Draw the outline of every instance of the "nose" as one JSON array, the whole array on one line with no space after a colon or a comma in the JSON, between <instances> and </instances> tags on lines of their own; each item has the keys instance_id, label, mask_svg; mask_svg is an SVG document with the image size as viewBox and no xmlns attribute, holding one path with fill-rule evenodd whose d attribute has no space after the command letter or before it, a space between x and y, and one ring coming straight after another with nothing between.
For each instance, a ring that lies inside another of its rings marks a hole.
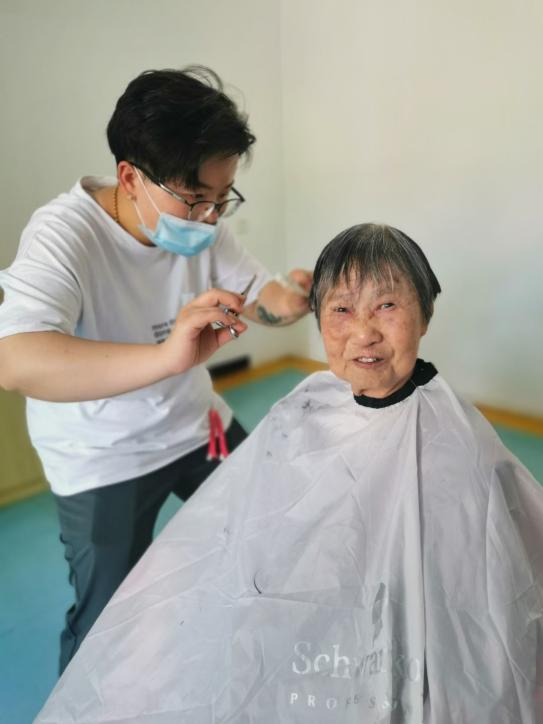
<instances>
[{"instance_id":1,"label":"nose","mask_svg":"<svg viewBox=\"0 0 543 724\"><path fill-rule=\"evenodd\" d=\"M213 210L206 220L206 222L211 224L215 224L218 222L219 216L219 215L216 208L213 209Z\"/></svg>"},{"instance_id":2,"label":"nose","mask_svg":"<svg viewBox=\"0 0 543 724\"><path fill-rule=\"evenodd\" d=\"M218 222L219 216L219 215L215 206L212 211L203 220L204 223L206 223L214 225Z\"/></svg>"},{"instance_id":3,"label":"nose","mask_svg":"<svg viewBox=\"0 0 543 724\"><path fill-rule=\"evenodd\" d=\"M353 321L351 333L351 342L358 349L368 348L382 341L383 337L372 317L368 315L357 315Z\"/></svg>"}]
</instances>

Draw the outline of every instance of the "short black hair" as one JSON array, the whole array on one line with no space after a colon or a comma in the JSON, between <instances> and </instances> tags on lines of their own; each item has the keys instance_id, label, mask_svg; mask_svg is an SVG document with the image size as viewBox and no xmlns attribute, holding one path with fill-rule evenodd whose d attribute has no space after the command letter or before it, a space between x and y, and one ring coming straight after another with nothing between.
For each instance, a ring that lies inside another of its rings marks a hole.
<instances>
[{"instance_id":1,"label":"short black hair","mask_svg":"<svg viewBox=\"0 0 543 724\"><path fill-rule=\"evenodd\" d=\"M233 101L224 93L222 81L215 72L204 66L190 66L180 70L146 70L131 81L117 103L107 128L108 143L117 163L123 160L131 162L146 170L162 183L180 183L192 188L197 187L199 169L206 160L246 154L256 139L249 129L246 115L240 112Z\"/></svg>"},{"instance_id":2,"label":"short black hair","mask_svg":"<svg viewBox=\"0 0 543 724\"><path fill-rule=\"evenodd\" d=\"M391 273L395 271L406 278L413 287L417 295L424 320L428 323L432 317L435 298L441 291L441 287L423 251L413 240L400 230L387 225L367 223L351 227L339 233L322 251L316 264L310 298L310 306L315 313L320 327L320 313L322 301L327 293L338 285L341 279L349 282L351 274L355 274L360 284L369 279L379 282L390 279Z\"/></svg>"}]
</instances>

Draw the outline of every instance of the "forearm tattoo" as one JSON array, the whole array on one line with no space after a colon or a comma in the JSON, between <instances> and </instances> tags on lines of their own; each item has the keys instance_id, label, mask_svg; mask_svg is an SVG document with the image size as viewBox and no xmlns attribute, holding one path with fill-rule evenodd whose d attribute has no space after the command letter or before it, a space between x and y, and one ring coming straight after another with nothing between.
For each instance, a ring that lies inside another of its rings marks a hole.
<instances>
[{"instance_id":1,"label":"forearm tattoo","mask_svg":"<svg viewBox=\"0 0 543 724\"><path fill-rule=\"evenodd\" d=\"M263 306L259 304L257 307L257 313L258 317L263 323L271 325L277 325L281 324L285 322L285 317L275 315L270 312Z\"/></svg>"}]
</instances>

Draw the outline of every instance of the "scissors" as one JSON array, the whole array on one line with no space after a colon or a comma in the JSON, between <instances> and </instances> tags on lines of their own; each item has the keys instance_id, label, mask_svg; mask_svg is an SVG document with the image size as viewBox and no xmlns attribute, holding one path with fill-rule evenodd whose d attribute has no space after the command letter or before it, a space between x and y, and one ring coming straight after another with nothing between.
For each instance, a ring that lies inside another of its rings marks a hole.
<instances>
[{"instance_id":1,"label":"scissors","mask_svg":"<svg viewBox=\"0 0 543 724\"><path fill-rule=\"evenodd\" d=\"M220 321L216 321L216 325L221 328L228 328L229 331L232 338L238 338L239 334L232 325L227 325ZM257 275L255 273L245 288L240 293L241 296L247 296L252 286L256 279ZM225 313L230 314L236 317L238 316L238 313L234 311L223 305L219 305Z\"/></svg>"}]
</instances>

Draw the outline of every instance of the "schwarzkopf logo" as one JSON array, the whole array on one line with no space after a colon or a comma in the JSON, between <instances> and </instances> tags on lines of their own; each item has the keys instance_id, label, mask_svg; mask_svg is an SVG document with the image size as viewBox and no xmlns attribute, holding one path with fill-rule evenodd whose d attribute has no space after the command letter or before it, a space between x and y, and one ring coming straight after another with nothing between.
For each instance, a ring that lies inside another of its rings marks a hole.
<instances>
[{"instance_id":1,"label":"schwarzkopf logo","mask_svg":"<svg viewBox=\"0 0 543 724\"><path fill-rule=\"evenodd\" d=\"M295 658L292 664L292 672L302 676L316 674L338 679L351 679L367 677L389 672L395 678L409 681L413 683L420 681L421 677L421 667L419 659L406 656L392 648L374 650L366 654L349 656L340 653L340 644L332 644L330 653L319 652L314 655L311 642L305 641L295 643L294 650Z\"/></svg>"},{"instance_id":2,"label":"schwarzkopf logo","mask_svg":"<svg viewBox=\"0 0 543 724\"><path fill-rule=\"evenodd\" d=\"M311 642L305 641L298 641L294 647L295 659L292 665L292 669L295 674L303 675L318 674L337 679L345 679L362 678L388 672L395 678L416 682L420 680L421 674L420 660L414 658L410 658L402 654L399 648L386 648L382 646L367 653L357 656L348 656L340 653L340 644L332 644L330 653L320 652L313 656ZM373 628L372 645L374 646L383 629L383 611L387 603L387 594L386 587L381 581L374 599L371 612L371 624Z\"/></svg>"},{"instance_id":3,"label":"schwarzkopf logo","mask_svg":"<svg viewBox=\"0 0 543 724\"><path fill-rule=\"evenodd\" d=\"M306 686L301 684L289 693L289 706L315 712L326 710L347 710L355 708L368 723L384 722L383 716L401 717L401 721L411 721L410 717L416 715L418 695L421 677L421 664L418 658L405 656L396 648L382 648L357 656L342 655L339 644L332 644L327 654L322 648L315 651L309 641L300 641L295 644L292 671L301 677L313 677L306 679ZM345 690L332 685L331 679L352 680ZM312 688L307 691L308 682ZM327 687L325 677L329 677Z\"/></svg>"},{"instance_id":4,"label":"schwarzkopf logo","mask_svg":"<svg viewBox=\"0 0 543 724\"><path fill-rule=\"evenodd\" d=\"M422 690L422 673L421 659L405 654L406 649L401 642L389 637L394 632L383 625L383 613L389 603L385 585L381 582L374 599L365 637L368 642L368 650L363 653L347 651L339 643L314 645L309 641L297 641L294 646L294 655L291 665L292 672L300 677L298 687L289 694L289 704L297 709L301 707L314 712L338 709L347 710L355 707L365 721L374 723L384 721L382 716L400 716L402 721L409 721L411 716L418 717L419 701ZM331 679L351 681L344 686L339 681L332 683Z\"/></svg>"}]
</instances>

